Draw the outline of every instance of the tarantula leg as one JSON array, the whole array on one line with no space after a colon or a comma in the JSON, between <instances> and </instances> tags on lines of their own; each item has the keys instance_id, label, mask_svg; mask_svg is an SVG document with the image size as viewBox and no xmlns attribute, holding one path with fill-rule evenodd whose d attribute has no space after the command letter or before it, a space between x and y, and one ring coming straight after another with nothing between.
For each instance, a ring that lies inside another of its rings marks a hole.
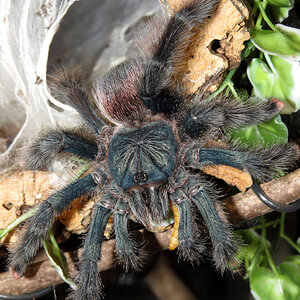
<instances>
[{"instance_id":1,"label":"tarantula leg","mask_svg":"<svg viewBox=\"0 0 300 300\"><path fill-rule=\"evenodd\" d=\"M74 108L80 115L89 127L96 133L100 133L102 127L107 124L99 117L100 113L91 103L89 99L88 93L88 89L85 82L85 76L80 68L74 68L62 67L56 69L49 77L49 83L50 89L54 97L65 102Z\"/></svg>"},{"instance_id":2,"label":"tarantula leg","mask_svg":"<svg viewBox=\"0 0 300 300\"><path fill-rule=\"evenodd\" d=\"M23 276L27 266L36 254L41 245L41 238L46 238L55 218L55 215L61 213L64 208L73 200L94 190L97 186L94 176L90 174L69 184L64 188L51 195L45 202L43 202L38 210L27 222L26 230L20 241L13 252L10 257L10 264L15 276ZM98 184L102 180L103 184L107 177L99 172L96 175Z\"/></svg>"},{"instance_id":3,"label":"tarantula leg","mask_svg":"<svg viewBox=\"0 0 300 300\"><path fill-rule=\"evenodd\" d=\"M129 206L123 200L119 200L115 208L114 217L114 224L116 239L115 253L118 261L123 267L127 272L131 268L135 270L139 270L139 269L142 264L142 258L140 254L141 246L138 246L137 241L135 241L131 235L128 230L128 220Z\"/></svg>"},{"instance_id":4,"label":"tarantula leg","mask_svg":"<svg viewBox=\"0 0 300 300\"><path fill-rule=\"evenodd\" d=\"M300 199L290 204L286 205L274 202L270 197L265 194L267 193L265 193L257 182L254 182L251 188L252 188L252 190L261 201L266 205L272 209L278 212L280 212L287 213L296 211L300 209Z\"/></svg>"},{"instance_id":5,"label":"tarantula leg","mask_svg":"<svg viewBox=\"0 0 300 300\"><path fill-rule=\"evenodd\" d=\"M234 100L219 101L217 102L213 101L203 104L198 105L190 110L184 122L185 131L191 138L197 138L220 128L232 129L256 124L264 121L269 120L278 114L284 106L284 103L276 99L271 99L273 100L254 103L249 102L251 101L242 102L238 102Z\"/></svg>"},{"instance_id":6,"label":"tarantula leg","mask_svg":"<svg viewBox=\"0 0 300 300\"><path fill-rule=\"evenodd\" d=\"M87 300L94 300L102 298L101 290L102 288L102 284L98 268L98 261L100 260L103 237L104 231L109 218L112 212L112 208L109 205L109 208L102 206L101 202L96 204L93 216L86 239L84 245L84 250L79 272L75 279L76 289L71 293L70 297L71 299L80 300L84 299Z\"/></svg>"},{"instance_id":7,"label":"tarantula leg","mask_svg":"<svg viewBox=\"0 0 300 300\"><path fill-rule=\"evenodd\" d=\"M153 113L160 113L171 114L176 112L180 108L181 102L183 97L179 91L175 89L172 79L173 70L175 65L182 61L185 56L185 51L189 44L194 33L193 29L204 21L212 12L219 0L204 0L200 1L192 1L183 7L172 15L165 27L161 36L154 40L158 42L150 48L152 48L151 61L145 66L145 70L139 88L140 97L145 106L150 109ZM149 39L147 36L147 44Z\"/></svg>"},{"instance_id":8,"label":"tarantula leg","mask_svg":"<svg viewBox=\"0 0 300 300\"><path fill-rule=\"evenodd\" d=\"M236 243L234 241L230 227L226 220L222 220L217 211L216 203L216 199L214 197L215 191L213 191L209 185L199 184L199 180L197 178L193 178L188 181L187 186L187 192L190 199L194 202L201 214L203 218L208 229L210 238L213 245L213 258L216 268L222 272L225 270L226 264L234 261L234 255L236 251L237 247Z\"/></svg>"},{"instance_id":9,"label":"tarantula leg","mask_svg":"<svg viewBox=\"0 0 300 300\"><path fill-rule=\"evenodd\" d=\"M30 147L28 154L26 156L26 163L29 168L34 169L39 169L48 165L51 161L59 152L64 151L91 160L95 159L98 153L98 148L96 144L81 137L78 133L67 130L60 130L56 129L48 132L39 137Z\"/></svg>"},{"instance_id":10,"label":"tarantula leg","mask_svg":"<svg viewBox=\"0 0 300 300\"><path fill-rule=\"evenodd\" d=\"M205 247L203 243L200 238L197 226L194 219L192 210L186 194L184 193L182 189L178 188L173 192L170 196L171 201L178 207L179 211L180 218L179 222L178 235L179 244L178 249L179 254L183 259L197 262L204 251Z\"/></svg>"},{"instance_id":11,"label":"tarantula leg","mask_svg":"<svg viewBox=\"0 0 300 300\"><path fill-rule=\"evenodd\" d=\"M218 164L230 166L242 170L247 171L256 179L263 181L271 178L275 171L281 170L285 170L293 165L298 158L300 152L298 146L289 142L288 144L276 145L263 149L258 149L232 150L213 148L201 148L188 150L185 157L188 164L191 167L200 169L205 166Z\"/></svg>"}]
</instances>

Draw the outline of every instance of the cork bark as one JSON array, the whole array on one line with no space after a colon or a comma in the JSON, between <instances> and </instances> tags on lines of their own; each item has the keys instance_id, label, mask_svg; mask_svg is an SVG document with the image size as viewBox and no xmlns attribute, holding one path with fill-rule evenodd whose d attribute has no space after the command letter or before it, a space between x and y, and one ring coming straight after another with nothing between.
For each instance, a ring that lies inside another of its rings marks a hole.
<instances>
[{"instance_id":1,"label":"cork bark","mask_svg":"<svg viewBox=\"0 0 300 300\"><path fill-rule=\"evenodd\" d=\"M249 8L245 2L237 0L221 0L216 10L206 22L197 29L193 40L186 51L186 64L178 72L176 76L177 80L184 83L189 93L194 93L198 90L204 88L211 92L216 90L223 78L224 72L238 67L241 61L240 53L244 48L244 42L250 39L250 35L247 28L251 26L252 22L250 14ZM170 9L179 9L183 1L173 0L168 0ZM209 81L209 88L205 87Z\"/></svg>"}]
</instances>

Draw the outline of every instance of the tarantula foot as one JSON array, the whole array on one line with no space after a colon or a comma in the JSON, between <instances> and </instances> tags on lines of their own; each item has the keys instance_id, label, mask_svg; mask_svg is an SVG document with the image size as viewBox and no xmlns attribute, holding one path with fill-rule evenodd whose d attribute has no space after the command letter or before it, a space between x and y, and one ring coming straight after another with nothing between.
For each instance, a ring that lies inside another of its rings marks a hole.
<instances>
[{"instance_id":1,"label":"tarantula foot","mask_svg":"<svg viewBox=\"0 0 300 300\"><path fill-rule=\"evenodd\" d=\"M181 241L177 249L178 249L178 253L180 258L184 260L190 261L192 264L193 262L197 264L199 261L206 248L203 242L202 244L201 241L193 239L187 239Z\"/></svg>"},{"instance_id":2,"label":"tarantula foot","mask_svg":"<svg viewBox=\"0 0 300 300\"><path fill-rule=\"evenodd\" d=\"M12 275L15 279L20 279L24 274L27 266L25 264L25 267L23 266L21 262L16 262L18 263L14 263L9 269Z\"/></svg>"},{"instance_id":3,"label":"tarantula foot","mask_svg":"<svg viewBox=\"0 0 300 300\"><path fill-rule=\"evenodd\" d=\"M32 236L27 239L26 243L23 243L17 246L18 247L14 253L12 253L9 259L10 261L10 271L11 271L14 278L20 278L23 276L30 261L30 259L28 259L27 255L30 257L34 256L35 252L35 250L32 245L34 244L39 246L40 240L35 237L36 236ZM24 256L23 251L27 250L26 255L27 256Z\"/></svg>"},{"instance_id":4,"label":"tarantula foot","mask_svg":"<svg viewBox=\"0 0 300 300\"><path fill-rule=\"evenodd\" d=\"M131 250L133 251L120 251L116 252L116 257L119 265L120 264L122 266L125 271L127 271L131 269L137 271L139 271L144 261L144 254L139 251Z\"/></svg>"},{"instance_id":5,"label":"tarantula foot","mask_svg":"<svg viewBox=\"0 0 300 300\"><path fill-rule=\"evenodd\" d=\"M67 299L78 300L83 300L81 299L90 300L99 300L103 299L102 287L102 283L100 278L100 274L98 270L97 262L89 260L90 261L84 260L83 267L75 278L74 280L76 287L71 293Z\"/></svg>"},{"instance_id":6,"label":"tarantula foot","mask_svg":"<svg viewBox=\"0 0 300 300\"><path fill-rule=\"evenodd\" d=\"M276 104L276 106L278 110L279 111L280 111L284 108L285 104L284 102L277 98L272 98L271 101Z\"/></svg>"},{"instance_id":7,"label":"tarantula foot","mask_svg":"<svg viewBox=\"0 0 300 300\"><path fill-rule=\"evenodd\" d=\"M217 270L218 270L222 273L224 273L225 269L228 268L230 269L238 262L236 257L235 254L237 250L237 246L235 242L232 241L234 240L229 240L224 243L219 243L215 245L214 244L213 257L214 264Z\"/></svg>"},{"instance_id":8,"label":"tarantula foot","mask_svg":"<svg viewBox=\"0 0 300 300\"><path fill-rule=\"evenodd\" d=\"M18 279L19 279L23 276L19 274L21 273L16 272L13 267L10 267L9 270L11 273L13 277L13 278Z\"/></svg>"}]
</instances>

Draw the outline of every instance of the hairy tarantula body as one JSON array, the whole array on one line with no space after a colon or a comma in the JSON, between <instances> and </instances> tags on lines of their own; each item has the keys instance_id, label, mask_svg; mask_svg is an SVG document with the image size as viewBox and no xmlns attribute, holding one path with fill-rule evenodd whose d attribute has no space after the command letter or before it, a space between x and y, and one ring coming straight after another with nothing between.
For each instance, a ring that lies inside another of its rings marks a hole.
<instances>
[{"instance_id":1,"label":"hairy tarantula body","mask_svg":"<svg viewBox=\"0 0 300 300\"><path fill-rule=\"evenodd\" d=\"M72 294L73 299L101 299L101 284L97 263L99 259L104 230L109 218L113 214L116 242L115 249L116 259L126 268L139 268L142 249L127 230L130 213L134 215L136 220L149 229L161 223L168 217L171 203L178 208L180 217L178 233L178 252L185 259L197 261L205 247L195 221L197 210L201 213L207 227L212 245L212 255L215 266L222 272L231 260L236 249L229 223L218 214L221 206L214 186L200 170L209 165L224 165L248 172L253 178L261 181L269 179L274 171L283 170L291 166L300 153L296 145L290 144L251 150L228 143L226 148L209 147L209 138L224 130L255 124L276 116L284 106L278 99L251 104L250 101L239 103L223 98L200 104L196 94L187 105L182 87L174 86L172 79L175 63L184 58L184 50L193 34L193 30L210 15L217 4L218 0L191 1L191 2L169 17L153 39L147 53L118 65L103 78L94 82L92 103L89 99L88 89L79 70L59 69L50 77L52 93L76 109L91 132L89 139L75 131L56 129L45 133L39 137L31 147L27 157L27 166L36 169L46 167L61 151L76 155L92 161L92 169L89 174L74 181L51 195L28 221L25 232L11 256L11 265L15 276L21 276L41 245L40 238L46 238L55 218L75 199L84 195L92 195L97 199L91 223L84 244L84 251L78 274L75 280L77 287Z\"/></svg>"}]
</instances>

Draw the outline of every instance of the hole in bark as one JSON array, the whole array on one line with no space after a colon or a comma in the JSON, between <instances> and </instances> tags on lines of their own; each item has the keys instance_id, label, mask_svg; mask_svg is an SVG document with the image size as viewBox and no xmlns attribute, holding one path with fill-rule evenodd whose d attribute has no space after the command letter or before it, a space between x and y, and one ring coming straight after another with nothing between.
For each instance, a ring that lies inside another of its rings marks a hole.
<instances>
[{"instance_id":1,"label":"hole in bark","mask_svg":"<svg viewBox=\"0 0 300 300\"><path fill-rule=\"evenodd\" d=\"M215 40L212 41L210 45L210 49L212 53L217 52L218 49L221 48L220 40L215 39Z\"/></svg>"}]
</instances>

